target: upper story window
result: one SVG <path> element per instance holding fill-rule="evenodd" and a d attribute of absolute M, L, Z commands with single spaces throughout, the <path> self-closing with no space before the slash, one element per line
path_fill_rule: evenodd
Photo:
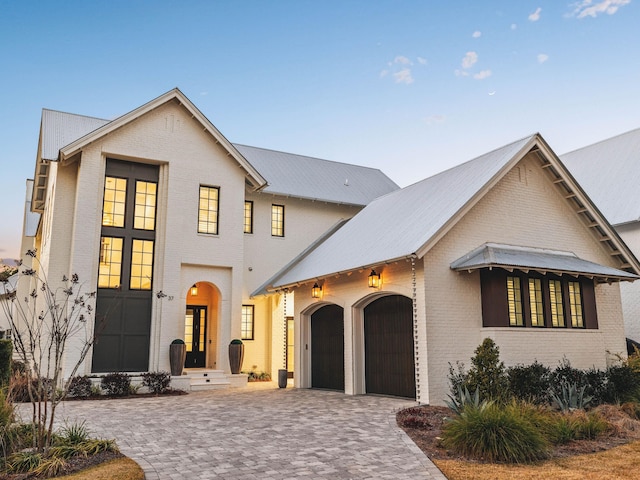
<path fill-rule="evenodd" d="M 254 340 L 254 305 L 243 305 L 242 308 L 241 338 L 241 339 L 246 340 Z"/>
<path fill-rule="evenodd" d="M 123 248 L 123 239 L 115 237 L 106 237 L 101 237 L 99 261 L 98 288 L 117 288 L 121 283 L 122 258 Z"/>
<path fill-rule="evenodd" d="M 481 282 L 483 327 L 507 327 L 511 326 L 543 328 L 575 328 L 598 329 L 594 280 L 586 277 L 559 276 L 549 273 L 543 275 L 532 271 L 528 273 L 515 272 L 511 273 L 498 268 L 485 269 L 480 272 Z"/>
<path fill-rule="evenodd" d="M 253 201 L 245 201 L 244 206 L 244 233 L 253 233 Z"/>
<path fill-rule="evenodd" d="M 108 176 L 105 179 L 103 207 L 103 212 L 102 225 L 110 227 L 124 227 L 125 219 L 126 192 L 127 186 L 127 179 Z"/>
<path fill-rule="evenodd" d="M 279 205 L 273 204 L 271 214 L 271 236 L 284 237 L 284 205 Z"/>
<path fill-rule="evenodd" d="M 219 187 L 202 186 L 201 184 L 199 192 L 198 226 L 198 233 L 212 234 L 217 235 L 218 231 L 219 194 Z"/>
<path fill-rule="evenodd" d="M 153 262 L 153 256 L 154 242 L 151 240 L 143 240 L 135 239 L 132 241 L 131 258 L 131 271 L 129 288 L 133 290 L 151 290 L 151 285 Z"/>
<path fill-rule="evenodd" d="M 155 230 L 156 201 L 157 193 L 157 184 L 153 182 L 140 181 L 136 181 L 135 203 L 134 212 L 134 229 L 149 230 Z"/>

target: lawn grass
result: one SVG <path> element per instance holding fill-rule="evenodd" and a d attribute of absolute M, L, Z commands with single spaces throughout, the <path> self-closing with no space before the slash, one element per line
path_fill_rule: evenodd
<path fill-rule="evenodd" d="M 639 479 L 640 465 L 640 441 L 631 443 L 598 453 L 560 458 L 528 465 L 484 464 L 453 460 L 433 460 L 449 480 L 495 480 L 499 479 L 520 480 L 631 480 Z"/>
<path fill-rule="evenodd" d="M 58 478 L 66 480 L 144 480 L 144 473 L 141 467 L 134 461 L 126 457 L 122 457 L 106 462 L 76 473 Z"/>

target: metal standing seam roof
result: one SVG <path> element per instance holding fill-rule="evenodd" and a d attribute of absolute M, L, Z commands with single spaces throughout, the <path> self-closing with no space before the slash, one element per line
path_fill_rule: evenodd
<path fill-rule="evenodd" d="M 486 185 L 512 160 L 525 154 L 538 136 L 531 135 L 429 178 L 374 200 L 329 238 L 306 256 L 296 265 L 274 277 L 272 287 L 285 286 L 337 273 L 363 268 L 413 255 L 431 239 Z"/>
<path fill-rule="evenodd" d="M 236 149 L 268 180 L 268 186 L 262 189 L 261 192 L 307 199 L 362 206 L 366 205 L 376 198 L 399 189 L 393 181 L 378 169 L 271 150 L 235 144 Z"/>
<path fill-rule="evenodd" d="M 42 133 L 41 158 L 44 160 L 57 161 L 60 149 L 99 128 L 111 122 L 112 121 L 103 119 L 61 112 L 47 109 L 43 109 L 42 116 Z"/>
<path fill-rule="evenodd" d="M 240 153 L 269 183 L 263 192 L 293 197 L 353 205 L 364 206 L 379 196 L 400 189 L 393 181 L 378 169 L 343 163 L 242 145 L 232 144 Z M 108 120 L 43 109 L 42 120 L 42 159 L 54 161 L 58 159 L 59 150 L 112 121 Z"/>
<path fill-rule="evenodd" d="M 561 160 L 589 196 L 598 207 L 611 224 L 616 225 L 640 220 L 640 190 L 638 186 L 640 179 L 640 129 L 631 131 L 570 152 L 560 156 Z"/>
<path fill-rule="evenodd" d="M 516 246 L 492 243 L 487 243 L 477 248 L 451 263 L 450 268 L 457 271 L 469 271 L 484 268 L 497 267 L 507 269 L 534 270 L 544 273 L 572 274 L 598 278 L 605 281 L 612 280 L 637 280 L 639 276 L 631 273 L 582 259 L 571 252 L 537 248 Z"/>

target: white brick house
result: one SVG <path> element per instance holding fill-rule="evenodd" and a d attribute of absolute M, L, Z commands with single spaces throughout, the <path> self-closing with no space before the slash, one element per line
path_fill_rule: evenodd
<path fill-rule="evenodd" d="M 607 366 L 610 354 L 625 352 L 619 282 L 637 279 L 640 264 L 539 135 L 533 135 L 401 190 L 379 170 L 231 144 L 177 88 L 113 121 L 44 110 L 30 210 L 42 215 L 34 236 L 25 235 L 25 246 L 37 246 L 40 264 L 50 280 L 73 272 L 96 283 L 98 314 L 118 303 L 81 372 L 167 370 L 169 343 L 175 338 L 185 339 L 192 349 L 185 365 L 229 372 L 227 346 L 232 338 L 242 338 L 245 345 L 244 370 L 255 367 L 275 374 L 279 368 L 293 371 L 295 386 L 344 390 L 348 394 L 381 393 L 415 398 L 424 403 L 441 403 L 447 394 L 447 362 L 466 361 L 485 336 L 494 337 L 507 364 L 537 360 L 552 365 L 565 356 L 577 367 Z"/>

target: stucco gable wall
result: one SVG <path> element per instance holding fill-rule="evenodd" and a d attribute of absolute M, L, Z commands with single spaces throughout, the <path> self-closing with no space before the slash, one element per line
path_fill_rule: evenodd
<path fill-rule="evenodd" d="M 493 242 L 572 251 L 582 258 L 607 265 L 617 267 L 551 183 L 535 159 L 527 157 L 514 168 L 471 209 L 425 257 L 425 286 L 429 367 L 430 398 L 432 403 L 443 403 L 449 388 L 447 378 L 449 362 L 463 361 L 468 367 L 474 350 L 485 337 L 493 337 L 500 347 L 502 360 L 508 365 L 531 362 L 535 359 L 553 366 L 566 354 L 574 366 L 584 368 L 592 366 L 605 367 L 607 363 L 606 351 L 621 352 L 624 346 L 624 338 L 618 284 L 598 286 L 596 290 L 599 329 L 594 331 L 570 331 L 497 328 L 482 328 L 481 299 L 479 273 L 456 273 L 449 268 L 450 263 L 485 242 Z"/>

